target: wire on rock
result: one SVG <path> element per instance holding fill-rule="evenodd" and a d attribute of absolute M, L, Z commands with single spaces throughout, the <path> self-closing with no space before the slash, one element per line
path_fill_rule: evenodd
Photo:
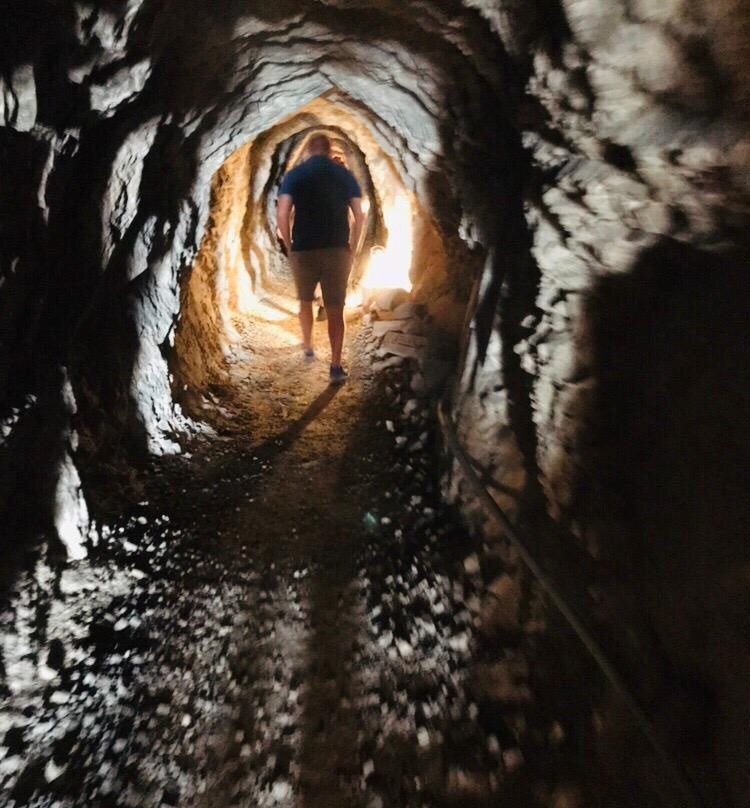
<path fill-rule="evenodd" d="M 474 469 L 471 456 L 464 450 L 458 437 L 455 425 L 443 398 L 438 405 L 438 416 L 445 441 L 453 456 L 457 460 L 466 479 L 475 495 L 489 515 L 495 519 L 518 552 L 524 563 L 573 630 L 604 675 L 621 698 L 642 732 L 662 762 L 665 772 L 679 791 L 683 808 L 704 808 L 703 802 L 680 765 L 676 762 L 663 744 L 637 700 L 592 633 L 565 598 L 556 583 L 543 569 L 531 553 L 508 516 L 487 490 Z"/>

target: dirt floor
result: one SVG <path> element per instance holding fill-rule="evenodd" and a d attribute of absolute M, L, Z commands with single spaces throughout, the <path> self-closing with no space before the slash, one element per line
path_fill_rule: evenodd
<path fill-rule="evenodd" d="M 137 476 L 138 495 L 103 496 L 95 546 L 87 560 L 60 567 L 42 557 L 18 581 L 13 597 L 2 611 L 5 699 L 0 714 L 0 804 L 11 806 L 118 808 L 124 806 L 367 808 L 582 805 L 578 789 L 583 741 L 568 729 L 580 720 L 579 694 L 589 672 L 574 658 L 560 659 L 544 648 L 542 607 L 531 590 L 522 599 L 524 632 L 502 631 L 485 588 L 514 563 L 504 548 L 479 547 L 440 502 L 440 461 L 429 403 L 408 391 L 408 363 L 376 363 L 367 327 L 353 326 L 346 341 L 351 380 L 341 388 L 328 386 L 326 351 L 312 364 L 301 358 L 294 318 L 274 322 L 238 323 L 244 339 L 231 360 L 232 383 L 218 386 L 200 401 L 207 430 L 190 441 L 181 455 L 155 460 Z"/>

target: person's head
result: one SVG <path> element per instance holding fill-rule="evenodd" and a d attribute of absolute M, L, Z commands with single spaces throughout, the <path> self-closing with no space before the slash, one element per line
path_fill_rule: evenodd
<path fill-rule="evenodd" d="M 325 156 L 330 156 L 331 150 L 331 142 L 328 136 L 324 134 L 316 134 L 311 137 L 307 146 L 307 150 L 310 156 L 316 156 L 320 155 Z"/>

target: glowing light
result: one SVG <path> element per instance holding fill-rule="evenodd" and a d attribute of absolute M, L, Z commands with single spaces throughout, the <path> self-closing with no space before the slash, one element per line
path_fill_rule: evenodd
<path fill-rule="evenodd" d="M 364 297 L 361 288 L 357 288 L 348 292 L 345 304 L 347 308 L 351 308 L 359 306 L 364 302 Z"/>
<path fill-rule="evenodd" d="M 289 319 L 294 316 L 267 303 L 263 299 L 254 301 L 249 311 L 253 318 L 263 319 L 267 322 L 281 322 Z"/>
<path fill-rule="evenodd" d="M 250 275 L 241 262 L 234 273 L 236 288 L 237 309 L 240 313 L 247 314 L 251 312 L 253 307 L 257 300 L 256 296 L 253 290 Z"/>
<path fill-rule="evenodd" d="M 388 234 L 387 244 L 382 248 L 373 248 L 368 266 L 364 273 L 361 285 L 364 289 L 402 288 L 409 292 L 412 287 L 410 277 L 413 249 L 412 211 L 410 202 L 406 195 L 399 194 L 390 205 L 384 207 L 383 215 Z"/>

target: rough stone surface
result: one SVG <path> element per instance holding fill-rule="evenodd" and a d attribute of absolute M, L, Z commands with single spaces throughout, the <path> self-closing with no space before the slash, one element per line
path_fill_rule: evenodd
<path fill-rule="evenodd" d="M 592 613 L 613 654 L 629 662 L 636 681 L 649 681 L 656 657 L 679 667 L 720 705 L 715 749 L 746 748 L 737 724 L 748 717 L 733 674 L 706 665 L 706 642 L 735 652 L 742 667 L 750 656 L 736 644 L 736 628 L 713 621 L 709 639 L 698 627 L 702 610 L 734 610 L 725 583 L 747 559 L 733 525 L 750 514 L 748 495 L 738 493 L 743 467 L 722 437 L 712 443 L 718 462 L 709 461 L 702 434 L 737 434 L 736 419 L 746 422 L 748 406 L 737 399 L 735 381 L 746 366 L 736 328 L 748 304 L 747 256 L 730 246 L 746 244 L 748 208 L 747 115 L 738 105 L 748 90 L 748 70 L 736 66 L 748 54 L 747 3 L 633 3 L 568 0 L 556 25 L 520 28 L 529 38 L 529 74 L 522 106 L 522 140 L 531 162 L 522 208 L 528 232 L 488 263 L 478 290 L 478 315 L 464 351 L 462 378 L 454 394 L 454 409 L 463 441 L 508 513 L 531 528 L 531 541 L 541 558 L 562 576 L 605 592 L 606 606 Z M 738 805 L 749 798 L 750 782 L 732 756 L 723 760 L 718 781 L 712 781 L 707 760 L 693 760 L 707 793 L 727 786 Z M 691 732 L 677 710 L 665 730 L 678 746 Z M 510 10 L 493 21 L 506 43 L 515 31 Z M 449 495 L 466 504 L 466 489 L 457 471 L 447 485 Z M 468 505 L 481 527 L 498 530 Z M 698 501 L 714 503 L 700 517 Z M 671 687 L 656 677 L 646 687 Z"/>
<path fill-rule="evenodd" d="M 180 282 L 209 235 L 204 236 L 211 200 L 211 178 L 232 152 L 283 124 L 288 139 L 323 113 L 352 132 L 366 157 L 382 154 L 369 168 L 386 193 L 385 173 L 393 172 L 428 214 L 418 221 L 417 243 L 434 266 L 428 274 L 442 287 L 435 296 L 448 313 L 455 288 L 469 289 L 466 276 L 446 273 L 441 239 L 453 239 L 452 253 L 466 252 L 456 235 L 464 186 L 457 170 L 445 171 L 450 154 L 441 131 L 450 118 L 455 133 L 465 133 L 465 153 L 493 153 L 481 139 L 482 111 L 499 87 L 500 47 L 477 15 L 468 15 L 458 27 L 450 14 L 419 2 L 413 8 L 391 3 L 365 10 L 357 3 L 323 4 L 290 1 L 273 10 L 233 3 L 221 12 L 203 3 L 131 0 L 116 9 L 95 3 L 63 10 L 12 2 L 4 18 L 2 34 L 2 173 L 12 178 L 4 208 L 2 271 L 5 326 L 0 364 L 11 375 L 3 406 L 10 412 L 75 351 L 72 376 L 85 428 L 80 451 L 87 456 L 125 445 L 137 451 L 170 452 L 178 449 L 173 436 L 190 428 L 171 399 L 168 362 L 181 298 Z M 207 373 L 221 346 L 207 342 L 191 364 L 191 380 Z M 4 473 L 6 491 L 12 492 L 20 479 L 10 463 Z M 475 211 L 487 210 L 487 191 L 468 200 Z M 289 125 L 296 112 L 324 97 L 324 101 Z M 477 213 L 474 230 L 491 228 L 487 215 L 480 224 Z M 224 241 L 216 247 L 231 251 L 238 247 Z M 272 198 L 260 187 L 257 199 Z"/>
<path fill-rule="evenodd" d="M 87 487 L 122 459 L 180 451 L 179 441 L 198 428 L 180 410 L 181 384 L 198 389 L 232 376 L 235 324 L 228 315 L 289 284 L 274 242 L 272 204 L 279 173 L 311 127 L 335 126 L 383 201 L 391 188 L 408 193 L 414 209 L 414 297 L 439 325 L 424 348 L 412 386 L 420 395 L 441 390 L 459 358 L 453 405 L 461 437 L 498 502 L 530 533 L 543 559 L 584 590 L 581 599 L 646 701 L 674 753 L 697 770 L 709 806 L 750 803 L 750 723 L 746 523 L 750 514 L 744 474 L 749 417 L 746 390 L 747 243 L 750 184 L 748 0 L 533 0 L 376 0 L 287 0 L 277 3 L 134 0 L 67 4 L 9 0 L 0 27 L 0 329 L 0 502 L 12 521 L 8 544 L 22 546 L 22 530 L 56 532 L 74 556 L 83 552 Z M 489 540 L 500 539 L 454 468 L 445 491 Z M 602 696 L 601 736 L 612 740 L 613 759 L 632 739 L 617 737 L 618 711 Z M 501 688 L 517 674 L 511 664 L 489 676 Z M 246 195 L 249 220 L 236 214 L 236 202 Z"/>

